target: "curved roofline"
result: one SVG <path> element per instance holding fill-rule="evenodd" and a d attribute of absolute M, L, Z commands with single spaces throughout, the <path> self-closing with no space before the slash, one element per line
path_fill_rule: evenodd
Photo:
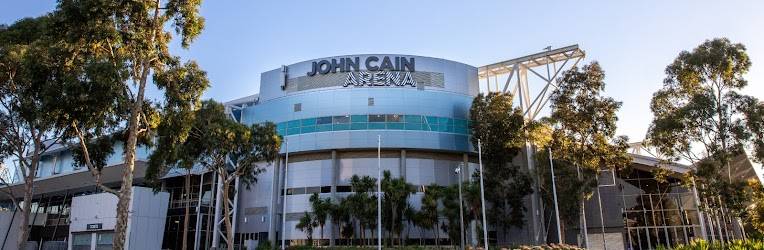
<path fill-rule="evenodd" d="M 456 61 L 448 59 L 426 56 L 406 54 L 382 53 L 365 53 L 361 54 L 350 54 L 330 56 L 311 59 L 304 60 L 289 64 L 282 64 L 288 66 L 297 64 L 309 62 L 318 60 L 336 58 L 340 57 L 363 56 L 371 56 L 386 55 L 399 56 L 418 57 L 432 59 L 445 61 L 464 65 L 476 68 L 478 67 L 461 62 Z M 275 68 L 271 70 L 277 70 L 280 68 Z"/>

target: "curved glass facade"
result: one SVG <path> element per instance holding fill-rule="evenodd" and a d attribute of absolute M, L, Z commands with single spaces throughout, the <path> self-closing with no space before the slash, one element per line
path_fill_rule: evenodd
<path fill-rule="evenodd" d="M 371 115 L 354 115 L 328 116 L 285 121 L 277 124 L 278 133 L 284 136 L 320 132 L 353 130 L 405 130 L 428 131 L 466 135 L 470 133 L 468 120 L 443 117 L 416 115 L 386 114 L 373 114 Z"/>

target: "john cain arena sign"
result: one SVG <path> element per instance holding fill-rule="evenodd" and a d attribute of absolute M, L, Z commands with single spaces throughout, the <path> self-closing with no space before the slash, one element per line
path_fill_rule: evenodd
<path fill-rule="evenodd" d="M 340 73 L 346 73 L 346 75 L 343 87 L 353 86 L 357 87 L 368 86 L 397 86 L 401 87 L 406 86 L 416 87 L 417 83 L 411 73 L 415 71 L 415 59 L 397 56 L 393 57 L 385 56 L 381 58 L 376 56 L 369 56 L 364 61 L 365 71 L 360 70 L 361 57 L 349 57 L 334 59 L 317 61 L 312 62 L 312 70 L 306 74 L 310 76 Z"/>

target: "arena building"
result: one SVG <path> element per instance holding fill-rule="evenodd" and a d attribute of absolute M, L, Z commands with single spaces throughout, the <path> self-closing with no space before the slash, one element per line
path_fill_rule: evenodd
<path fill-rule="evenodd" d="M 547 100 L 549 84 L 565 66 L 575 65 L 585 54 L 576 45 L 479 67 L 439 58 L 407 55 L 379 54 L 337 56 L 299 62 L 262 73 L 259 93 L 225 103 L 231 118 L 245 124 L 273 122 L 284 139 L 280 159 L 272 163 L 262 163 L 266 170 L 258 176 L 257 183 L 248 188 L 235 184 L 232 201 L 222 201 L 217 176 L 200 168 L 193 171 L 192 194 L 183 195 L 183 171 L 173 171 L 163 178 L 162 192 L 156 193 L 141 186 L 151 148 L 140 148 L 136 165 L 136 189 L 131 209 L 128 244 L 130 249 L 180 249 L 185 207 L 191 207 L 188 243 L 194 249 L 208 249 L 228 243 L 243 248 L 267 240 L 278 246 L 283 238 L 287 244 L 302 244 L 309 237 L 295 227 L 303 213 L 311 211 L 309 196 L 316 193 L 335 201 L 351 194 L 350 179 L 353 175 L 377 177 L 378 167 L 418 188 L 408 202 L 417 208 L 428 184 L 455 185 L 459 179 L 454 170 L 461 167 L 464 180 L 479 168 L 477 151 L 470 141 L 469 110 L 474 97 L 482 91 L 502 91 L 515 93 L 528 119 L 535 119 Z M 647 249 L 689 241 L 693 238 L 711 236 L 714 227 L 705 224 L 693 189 L 680 186 L 675 179 L 657 190 L 650 172 L 660 161 L 650 157 L 634 154 L 633 171 L 627 174 L 602 173 L 601 198 L 588 201 L 586 205 L 586 231 L 576 225 L 565 227 L 565 237 L 568 243 L 587 243 L 592 249 Z M 116 197 L 98 191 L 87 168 L 74 166 L 69 148 L 61 147 L 45 154 L 38 175 L 30 240 L 44 248 L 57 246 L 72 249 L 109 249 L 115 221 Z M 506 230 L 489 226 L 489 238 L 492 244 L 511 245 L 556 242 L 554 225 L 549 203 L 545 205 L 535 193 L 527 197 L 525 227 Z M 9 200 L 2 203 L 7 210 L 0 212 L 0 236 L 4 249 L 14 249 L 18 216 Z M 406 230 L 406 238 L 415 243 L 435 244 L 435 239 L 441 238 L 441 244 L 458 244 L 448 240 L 443 231 Z M 110 158 L 104 173 L 104 183 L 118 188 L 123 165 L 120 153 Z M 315 230 L 313 239 L 326 245 L 345 244 L 330 222 L 323 231 Z M 535 99 L 528 89 L 528 73 L 538 76 L 547 85 Z M 515 163 L 528 171 L 533 171 L 533 148 L 529 145 Z M 236 242 L 224 242 L 222 217 L 232 216 Z M 476 224 L 466 224 L 467 244 L 477 243 Z M 17 183 L 2 188 L 15 196 L 21 196 L 23 187 Z M 226 216 L 221 209 L 222 202 L 231 202 L 235 209 Z M 678 175 L 688 170 L 687 166 L 676 165 L 671 167 Z M 549 67 L 545 77 L 533 68 Z"/>

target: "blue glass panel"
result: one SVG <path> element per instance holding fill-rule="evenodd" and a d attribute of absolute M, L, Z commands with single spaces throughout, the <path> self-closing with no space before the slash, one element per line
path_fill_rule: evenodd
<path fill-rule="evenodd" d="M 405 129 L 408 130 L 422 130 L 424 125 L 425 124 L 417 123 L 405 123 Z"/>
<path fill-rule="evenodd" d="M 404 118 L 405 122 L 408 123 L 422 123 L 422 116 L 416 115 L 406 115 Z"/>
<path fill-rule="evenodd" d="M 301 121 L 301 125 L 304 126 L 316 125 L 316 118 L 309 118 L 307 119 L 302 119 Z"/>
<path fill-rule="evenodd" d="M 385 129 L 386 127 L 385 128 L 385 123 L 368 123 L 368 129 Z"/>
<path fill-rule="evenodd" d="M 400 130 L 404 129 L 404 125 L 403 123 L 395 122 L 393 123 L 387 123 L 387 129 Z"/>
<path fill-rule="evenodd" d="M 367 129 L 367 123 L 355 122 L 351 124 L 351 130 L 363 130 Z"/>
<path fill-rule="evenodd" d="M 368 115 L 352 115 L 351 118 L 351 122 L 355 123 L 358 122 L 368 122 Z"/>
<path fill-rule="evenodd" d="M 369 119 L 369 122 L 384 122 L 385 120 L 385 115 L 368 115 Z"/>
<path fill-rule="evenodd" d="M 439 125 L 435 124 L 425 124 L 424 130 L 434 131 L 438 131 L 439 127 Z"/>
<path fill-rule="evenodd" d="M 350 129 L 350 124 L 334 124 L 333 130 L 335 131 L 348 130 Z"/>
<path fill-rule="evenodd" d="M 284 136 L 286 131 L 286 129 L 278 129 L 277 132 L 278 134 Z"/>
<path fill-rule="evenodd" d="M 426 118 L 426 122 L 429 124 L 438 124 L 438 118 L 433 116 L 427 116 Z"/>
<path fill-rule="evenodd" d="M 317 125 L 316 127 L 316 131 L 318 132 L 327 131 L 332 131 L 332 124 L 325 124 L 321 125 Z"/>
<path fill-rule="evenodd" d="M 309 133 L 316 132 L 316 126 L 303 126 L 301 130 L 301 133 Z"/>
<path fill-rule="evenodd" d="M 350 116 L 334 116 L 333 119 L 334 124 L 343 124 L 350 123 Z"/>
<path fill-rule="evenodd" d="M 295 135 L 300 133 L 300 128 L 298 127 L 294 128 L 291 128 L 287 129 L 287 135 Z"/>
<path fill-rule="evenodd" d="M 291 120 L 293 121 L 288 121 L 287 127 L 290 128 L 299 128 L 301 123 L 300 120 Z"/>

